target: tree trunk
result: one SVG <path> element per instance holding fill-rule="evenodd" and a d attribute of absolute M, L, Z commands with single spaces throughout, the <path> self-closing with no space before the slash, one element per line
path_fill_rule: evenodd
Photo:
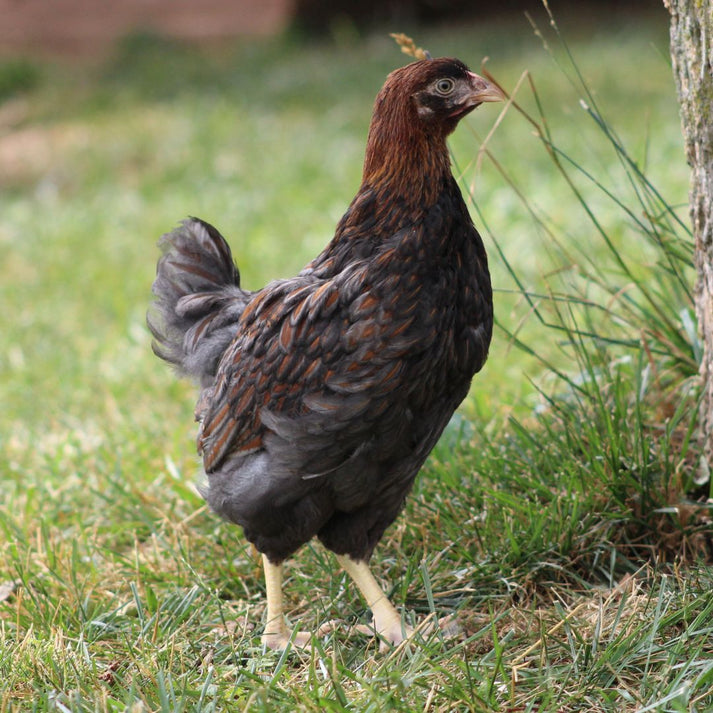
<path fill-rule="evenodd" d="M 713 5 L 710 0 L 663 0 L 671 15 L 671 54 L 677 87 L 688 162 L 691 168 L 690 210 L 695 246 L 695 261 L 697 273 L 695 296 L 700 335 L 703 343 L 703 355 L 700 369 L 703 393 L 699 417 L 702 451 L 701 469 L 709 473 L 713 462 Z"/>

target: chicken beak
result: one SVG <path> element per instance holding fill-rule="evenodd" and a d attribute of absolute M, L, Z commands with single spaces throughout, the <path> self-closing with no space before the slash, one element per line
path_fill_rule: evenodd
<path fill-rule="evenodd" d="M 507 97 L 505 95 L 499 87 L 480 76 L 468 71 L 468 75 L 471 82 L 472 92 L 469 98 L 469 104 L 477 106 L 482 103 L 491 102 L 505 101 Z"/>

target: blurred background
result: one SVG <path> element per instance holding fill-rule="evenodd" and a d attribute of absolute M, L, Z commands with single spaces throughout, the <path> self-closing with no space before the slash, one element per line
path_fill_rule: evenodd
<path fill-rule="evenodd" d="M 0 51 L 11 52 L 91 54 L 105 51 L 120 37 L 137 30 L 150 30 L 173 37 L 201 41 L 212 41 L 243 36 L 273 36 L 289 30 L 318 34 L 371 30 L 390 23 L 394 26 L 451 21 L 480 22 L 509 13 L 540 12 L 543 5 L 536 0 L 501 0 L 495 3 L 482 0 L 289 0 L 209 0 L 199 3 L 188 0 L 123 0 L 115 3 L 87 0 L 0 0 Z M 574 0 L 555 0 L 549 4 L 555 13 L 576 11 L 580 23 L 597 16 L 610 17 L 612 12 L 625 12 L 662 10 L 659 0 L 605 0 L 590 2 Z"/>
<path fill-rule="evenodd" d="M 360 645 L 345 659 L 357 709 L 363 690 L 386 696 L 406 685 L 413 701 L 406 709 L 472 710 L 474 690 L 490 702 L 518 680 L 535 693 L 523 706 L 506 696 L 485 710 L 568 710 L 560 695 L 573 679 L 582 681 L 571 710 L 614 710 L 589 706 L 591 686 L 607 685 L 609 703 L 632 690 L 637 711 L 653 709 L 645 689 L 658 679 L 691 695 L 687 704 L 666 690 L 660 699 L 687 711 L 710 695 L 710 654 L 705 648 L 694 666 L 680 660 L 691 648 L 687 621 L 710 621 L 710 577 L 663 576 L 660 597 L 635 590 L 637 639 L 615 597 L 609 601 L 625 637 L 609 629 L 590 646 L 593 618 L 578 633 L 551 581 L 612 584 L 641 570 L 642 562 L 710 547 L 710 517 L 676 516 L 681 495 L 702 497 L 689 453 L 699 348 L 692 302 L 692 242 L 688 225 L 688 177 L 669 51 L 669 18 L 661 0 L 550 0 L 551 18 L 540 1 L 392 0 L 0 0 L 0 704 L 18 694 L 35 710 L 168 710 L 167 680 L 184 687 L 171 700 L 194 702 L 235 675 L 223 665 L 247 672 L 252 655 L 223 648 L 212 658 L 217 623 L 239 614 L 259 627 L 262 583 L 240 532 L 207 513 L 192 485 L 203 477 L 195 450 L 194 389 L 153 355 L 146 320 L 161 236 L 189 214 L 208 220 L 226 236 L 248 290 L 296 273 L 323 248 L 358 188 L 373 99 L 390 71 L 408 62 L 388 33 L 406 32 L 435 56 L 457 56 L 477 72 L 483 65 L 514 98 L 514 104 L 486 104 L 463 120 L 449 141 L 454 172 L 488 251 L 494 289 L 496 328 L 488 362 L 435 450 L 382 557 L 384 576 L 428 612 L 431 592 L 416 581 L 428 570 L 433 591 L 463 592 L 443 605 L 480 611 L 471 624 L 482 640 L 448 655 L 469 702 L 429 703 L 447 662 L 441 655 L 402 659 L 404 668 L 362 666 Z M 313 623 L 315 592 L 340 589 L 341 616 L 352 617 L 354 602 L 317 548 L 299 556 L 321 562 L 292 589 Z M 284 687 L 283 701 L 292 701 L 292 667 L 272 662 L 216 709 L 235 710 L 260 686 Z M 686 594 L 700 585 L 707 602 L 700 616 L 690 607 L 669 610 L 669 592 L 678 578 Z M 500 655 L 515 629 L 527 637 L 510 675 Z M 563 644 L 543 662 L 537 647 L 563 620 Z M 507 617 L 490 625 L 513 600 L 532 613 L 527 625 Z M 309 686 L 302 703 L 258 710 L 315 710 L 322 700 Z M 628 683 L 620 676 L 622 641 L 632 649 Z M 312 662 L 301 681 L 320 679 Z M 390 697 L 370 709 L 391 710 Z M 710 631 L 697 631 L 710 649 Z"/>
<path fill-rule="evenodd" d="M 358 186 L 372 102 L 387 73 L 407 60 L 387 34 L 406 31 L 435 55 L 458 55 L 477 71 L 482 60 L 525 109 L 544 119 L 563 150 L 590 173 L 601 169 L 613 192 L 629 190 L 630 183 L 605 134 L 582 108 L 595 99 L 640 164 L 662 181 L 674 205 L 686 204 L 687 175 L 668 51 L 668 16 L 659 0 L 585 3 L 556 0 L 549 4 L 565 42 L 556 33 L 539 0 L 491 3 L 438 0 L 373 2 L 128 0 L 118 3 L 77 0 L 0 0 L 0 245 L 5 253 L 0 270 L 0 326 L 6 345 L 0 352 L 0 424 L 23 449 L 37 434 L 96 421 L 99 432 L 116 419 L 131 430 L 143 419 L 151 431 L 166 422 L 156 416 L 178 408 L 188 453 L 192 386 L 180 383 L 152 356 L 145 321 L 160 235 L 189 213 L 213 222 L 231 242 L 246 287 L 255 289 L 272 279 L 292 275 L 323 248 Z M 516 338 L 533 340 L 548 359 L 563 360 L 552 333 L 545 333 L 523 293 L 560 289 L 552 274 L 575 280 L 582 263 L 562 246 L 574 246 L 588 261 L 597 251 L 590 222 L 526 120 L 511 108 L 498 120 L 499 107 L 485 106 L 466 121 L 450 141 L 456 170 L 490 252 L 501 329 L 488 370 L 466 407 L 487 420 L 532 409 L 539 399 L 534 384 L 549 371 L 532 355 L 514 348 Z M 634 249 L 637 265 L 647 256 L 645 243 L 630 242 L 630 218 L 600 192 L 589 199 L 615 240 Z"/>

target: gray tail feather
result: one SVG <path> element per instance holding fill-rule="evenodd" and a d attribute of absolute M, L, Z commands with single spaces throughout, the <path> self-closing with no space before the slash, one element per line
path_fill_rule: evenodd
<path fill-rule="evenodd" d="M 152 348 L 158 356 L 177 367 L 180 372 L 196 379 L 205 387 L 212 383 L 221 357 L 236 334 L 238 321 L 243 310 L 252 297 L 251 293 L 240 288 L 240 276 L 227 243 L 214 227 L 196 218 L 189 218 L 173 231 L 164 235 L 158 243 L 164 254 L 158 261 L 156 278 L 152 288 L 155 299 L 147 317 L 148 326 L 154 337 Z"/>

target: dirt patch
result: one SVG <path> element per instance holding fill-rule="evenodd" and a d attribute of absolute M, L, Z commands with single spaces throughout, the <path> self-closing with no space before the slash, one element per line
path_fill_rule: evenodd
<path fill-rule="evenodd" d="M 67 151 L 79 150 L 89 144 L 88 132 L 82 126 L 71 126 L 59 125 L 50 127 L 29 127 L 20 129 L 0 137 L 0 186 L 19 185 L 35 181 L 50 174 L 60 166 Z"/>

